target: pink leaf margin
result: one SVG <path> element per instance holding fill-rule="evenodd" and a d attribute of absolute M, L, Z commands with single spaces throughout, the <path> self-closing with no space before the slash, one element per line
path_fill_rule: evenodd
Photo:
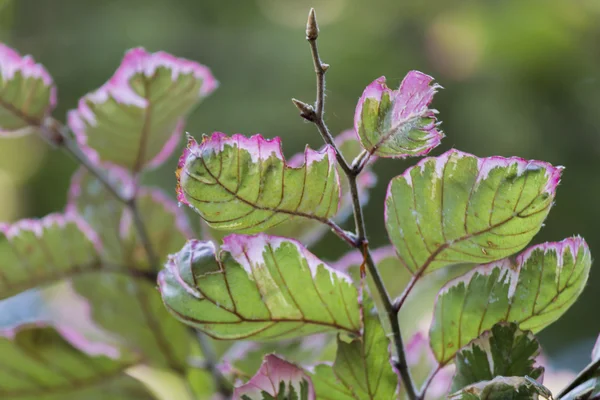
<path fill-rule="evenodd" d="M 444 137 L 444 133 L 438 129 L 437 110 L 428 108 L 434 96 L 442 86 L 436 83 L 432 84 L 434 78 L 419 71 L 413 70 L 408 72 L 397 90 L 392 90 L 387 87 L 385 76 L 381 76 L 366 87 L 357 104 L 354 117 L 354 129 L 358 138 L 363 142 L 358 134 L 362 119 L 362 113 L 364 104 L 367 99 L 373 99 L 380 103 L 384 93 L 389 94 L 392 105 L 392 124 L 395 126 L 414 117 L 431 118 L 432 122 L 421 129 L 429 133 L 426 146 L 412 156 L 422 156 L 428 154 L 431 150 L 439 145 Z M 404 158 L 408 155 L 400 154 L 392 158 Z M 362 143 L 367 147 L 374 147 L 373 143 Z M 375 152 L 368 148 L 370 152 Z"/>
<path fill-rule="evenodd" d="M 144 48 L 138 47 L 128 51 L 113 76 L 97 90 L 86 95 L 79 100 L 77 109 L 69 111 L 67 117 L 68 124 L 75 136 L 77 143 L 91 161 L 97 164 L 101 163 L 99 153 L 87 144 L 86 124 L 96 125 L 97 121 L 95 115 L 87 104 L 88 101 L 94 103 L 104 103 L 111 97 L 120 104 L 144 108 L 149 107 L 148 100 L 138 95 L 131 87 L 130 82 L 131 78 L 137 74 L 142 74 L 147 77 L 152 77 L 158 68 L 164 67 L 171 70 L 172 80 L 176 80 L 180 74 L 192 74 L 197 79 L 202 79 L 202 84 L 198 94 L 199 99 L 207 97 L 220 85 L 208 67 L 193 61 L 177 57 L 165 52 L 148 53 Z M 185 122 L 181 119 L 162 149 L 146 166 L 152 168 L 156 167 L 164 162 L 177 146 Z"/>
<path fill-rule="evenodd" d="M 268 354 L 265 358 L 258 372 L 245 384 L 234 389 L 233 400 L 241 400 L 243 395 L 247 395 L 248 397 L 258 399 L 262 398 L 261 392 L 264 391 L 275 397 L 278 395 L 280 381 L 286 382 L 286 389 L 289 381 L 295 388 L 297 393 L 300 394 L 300 382 L 305 379 L 308 384 L 308 400 L 315 400 L 316 398 L 314 387 L 310 378 L 301 368 L 280 358 L 274 354 Z"/>
<path fill-rule="evenodd" d="M 188 143 L 179 160 L 176 173 L 177 181 L 176 193 L 178 202 L 192 207 L 186 198 L 181 183 L 182 175 L 186 173 L 187 166 L 196 159 L 212 154 L 218 154 L 224 151 L 225 147 L 236 147 L 247 151 L 250 155 L 253 162 L 267 159 L 273 155 L 284 163 L 288 168 L 298 169 L 309 167 L 313 163 L 321 161 L 327 157 L 330 171 L 334 171 L 339 187 L 339 176 L 336 171 L 335 166 L 336 161 L 335 150 L 332 146 L 327 145 L 318 151 L 305 147 L 304 158 L 294 157 L 287 163 L 283 154 L 281 138 L 265 139 L 262 135 L 258 134 L 248 137 L 241 134 L 236 134 L 229 136 L 221 132 L 215 132 L 210 136 L 204 136 L 200 144 L 192 136 L 188 134 Z"/>
<path fill-rule="evenodd" d="M 29 55 L 22 56 L 15 50 L 5 44 L 0 43 L 0 73 L 5 81 L 13 79 L 16 73 L 20 72 L 26 78 L 40 79 L 45 85 L 50 87 L 50 95 L 48 108 L 45 112 L 50 113 L 56 107 L 57 101 L 57 90 L 55 85 L 51 76 L 44 66 L 38 63 Z M 25 130 L 16 132 L 3 130 L 0 125 L 0 134 L 14 136 L 18 136 L 28 132 Z"/>

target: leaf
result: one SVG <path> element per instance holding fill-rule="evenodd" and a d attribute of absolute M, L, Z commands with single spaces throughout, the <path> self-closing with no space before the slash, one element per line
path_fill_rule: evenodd
<path fill-rule="evenodd" d="M 260 366 L 265 356 L 272 353 L 282 357 L 289 361 L 302 365 L 309 365 L 325 361 L 333 360 L 337 346 L 334 335 L 322 334 L 317 334 L 299 338 L 265 342 L 238 341 L 228 348 L 221 358 L 220 369 L 225 375 L 234 378 L 238 376 L 251 376 Z"/>
<path fill-rule="evenodd" d="M 221 133 L 214 133 L 211 137 L 204 136 L 200 145 L 190 136 L 188 145 L 179 161 L 177 193 L 179 201 L 190 206 L 212 227 L 216 229 L 249 233 L 259 232 L 275 226 L 293 217 L 301 217 L 323 222 L 337 213 L 340 194 L 340 185 L 335 163 L 335 152 L 331 146 L 326 146 L 320 153 L 306 148 L 303 165 L 286 163 L 282 153 L 280 138 L 268 140 L 259 135 L 248 138 L 238 134 L 228 137 Z"/>
<path fill-rule="evenodd" d="M 587 280 L 591 263 L 591 256 L 587 245 L 581 237 L 572 237 L 559 242 L 546 243 L 531 247 L 513 260 L 506 259 L 477 267 L 467 274 L 448 283 L 437 296 L 433 320 L 430 330 L 430 343 L 437 360 L 442 364 L 450 362 L 458 350 L 498 322 L 516 322 L 521 330 L 529 330 L 536 333 L 556 320 L 573 304 L 583 289 Z"/>
<path fill-rule="evenodd" d="M 488 381 L 498 376 L 517 376 L 524 377 L 528 376 L 534 379 L 540 378 L 544 372 L 544 368 L 540 366 L 535 366 L 536 358 L 540 353 L 540 347 L 539 343 L 532 333 L 519 330 L 517 324 L 498 323 L 465 346 L 456 354 L 456 373 L 453 379 L 451 391 L 454 392 L 468 385 L 482 381 Z"/>
<path fill-rule="evenodd" d="M 99 259 L 101 245 L 96 234 L 85 221 L 76 215 L 72 214 L 51 214 L 39 220 L 32 220 L 26 219 L 9 226 L 0 227 L 0 299 L 4 299 L 25 290 L 82 274 L 111 269 L 111 266 L 103 266 Z M 128 271 L 123 269 L 124 274 Z"/>
<path fill-rule="evenodd" d="M 268 233 L 272 235 L 295 238 L 308 247 L 317 243 L 330 229 L 327 225 L 315 220 L 304 218 L 294 218 L 270 229 Z M 332 218 L 335 223 L 340 224 L 344 222 L 353 215 L 353 207 L 351 193 L 346 176 L 338 165 L 337 168 L 340 179 L 340 184 L 341 194 L 338 213 Z M 362 148 L 356 137 L 354 130 L 346 130 L 335 137 L 335 142 L 338 149 L 344 155 L 347 160 L 351 160 L 359 154 Z M 363 206 L 367 204 L 369 200 L 369 190 L 375 186 L 377 182 L 377 177 L 367 163 L 367 165 L 356 179 L 356 181 L 359 197 Z M 295 155 L 291 158 L 289 163 L 292 165 L 301 163 L 304 156 L 303 152 Z"/>
<path fill-rule="evenodd" d="M 136 364 L 138 360 L 113 360 L 104 356 L 98 357 L 88 356 L 72 346 L 51 327 L 40 327 L 32 328 L 22 327 L 14 331 L 14 336 L 0 338 L 0 352 L 2 356 L 0 363 L 0 398 L 8 400 L 16 399 L 25 400 L 99 400 L 108 398 L 112 400 L 151 399 L 142 384 L 125 374 L 128 368 Z"/>
<path fill-rule="evenodd" d="M 281 359 L 274 355 L 267 355 L 260 369 L 257 373 L 250 381 L 234 390 L 233 400 L 260 400 L 267 399 L 312 400 L 316 399 L 313 386 L 309 377 L 297 366 Z M 294 393 L 293 397 L 290 393 Z"/>
<path fill-rule="evenodd" d="M 183 119 L 199 101 L 214 91 L 218 84 L 208 68 L 195 62 L 175 57 L 164 52 L 148 53 L 142 48 L 135 48 L 127 52 L 121 64 L 113 76 L 103 86 L 79 100 L 78 108 L 68 113 L 68 123 L 74 134 L 79 145 L 94 163 L 106 162 L 120 166 L 136 174 L 147 167 L 155 167 L 163 163 L 177 145 L 183 128 Z"/>
<path fill-rule="evenodd" d="M 418 331 L 406 344 L 405 348 L 407 364 L 410 370 L 411 376 L 416 387 L 422 387 L 433 371 L 437 369 L 439 365 L 432 352 L 429 346 L 429 339 L 426 331 Z M 451 364 L 438 371 L 435 376 L 427 388 L 426 397 L 428 400 L 439 399 L 446 399 L 454 373 L 454 365 Z M 400 388 L 401 398 L 406 398 L 404 387 L 401 384 Z"/>
<path fill-rule="evenodd" d="M 371 300 L 366 299 L 361 310 L 364 325 L 361 336 L 348 343 L 338 338 L 338 349 L 335 362 L 332 367 L 325 365 L 318 365 L 312 375 L 316 393 L 319 399 L 354 399 L 358 400 L 369 399 L 396 399 L 396 393 L 398 386 L 398 377 L 392 368 L 389 349 L 390 343 L 382 326 Z"/>
<path fill-rule="evenodd" d="M 479 399 L 494 400 L 536 400 L 539 393 L 535 385 L 532 385 L 525 377 L 497 377 L 492 380 L 476 383 L 467 387 L 456 393 L 449 395 L 447 399 L 454 400 L 475 400 Z"/>
<path fill-rule="evenodd" d="M 386 198 L 385 220 L 388 234 L 399 256 L 409 270 L 420 274 L 458 263 L 484 263 L 504 258 L 524 248 L 541 227 L 553 202 L 562 167 L 554 167 L 547 163 L 516 158 L 493 157 L 480 159 L 472 155 L 451 150 L 438 157 L 425 159 L 390 182 Z"/>
<path fill-rule="evenodd" d="M 56 105 L 56 88 L 52 78 L 42 65 L 35 62 L 31 56 L 22 56 L 14 50 L 0 42 L 0 136 L 17 135 L 28 133 L 42 125 L 45 117 L 49 115 Z"/>
<path fill-rule="evenodd" d="M 79 214 L 88 222 L 97 233 L 103 245 L 102 260 L 116 264 L 127 264 L 141 270 L 148 270 L 149 266 L 143 244 L 139 237 L 129 210 L 92 175 L 83 168 L 75 173 L 71 181 L 67 211 Z M 166 259 L 167 255 L 178 250 L 192 234 L 185 215 L 175 202 L 158 189 L 145 187 L 137 188 L 133 180 L 119 168 L 108 168 L 108 177 L 112 184 L 119 188 L 123 195 L 131 195 L 137 190 L 137 206 L 140 213 L 144 218 L 150 241 L 158 257 L 162 260 Z"/>
<path fill-rule="evenodd" d="M 438 111 L 428 108 L 434 95 L 441 86 L 436 84 L 430 85 L 434 78 L 417 71 L 410 71 L 403 80 L 398 90 L 392 90 L 387 87 L 385 77 L 381 77 L 368 85 L 358 102 L 355 113 L 354 126 L 364 148 L 376 156 L 398 158 L 424 155 L 439 145 L 444 134 L 439 130 L 436 115 Z"/>
<path fill-rule="evenodd" d="M 249 339 L 258 340 L 292 338 L 320 332 L 339 330 L 357 334 L 360 329 L 358 293 L 347 276 L 333 270 L 295 241 L 263 234 L 252 236 L 232 234 L 225 238 L 222 248 L 217 254 L 212 242 L 190 240 L 178 254 L 173 255 L 159 275 L 158 282 L 165 306 L 179 320 L 203 331 L 213 338 L 222 339 Z"/>
<path fill-rule="evenodd" d="M 150 392 L 159 400 L 199 400 L 192 395 L 183 377 L 180 376 L 172 371 L 147 367 L 149 366 L 140 364 L 128 369 L 127 374 L 144 383 Z"/>

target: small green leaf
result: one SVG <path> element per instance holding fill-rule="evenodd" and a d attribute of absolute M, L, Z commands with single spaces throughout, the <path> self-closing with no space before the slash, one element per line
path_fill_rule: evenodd
<path fill-rule="evenodd" d="M 316 392 L 319 399 L 354 399 L 358 400 L 389 399 L 395 399 L 398 386 L 398 377 L 391 367 L 389 347 L 390 343 L 374 309 L 372 300 L 366 299 L 361 309 L 364 324 L 361 337 L 355 339 L 348 343 L 338 338 L 338 349 L 336 359 L 332 367 L 325 365 L 317 366 L 312 376 Z"/>
<path fill-rule="evenodd" d="M 586 284 L 591 263 L 591 256 L 587 245 L 581 237 L 574 237 L 558 242 L 546 243 L 532 247 L 519 255 L 515 260 L 505 259 L 475 268 L 467 274 L 448 283 L 439 294 L 436 303 L 433 320 L 430 330 L 430 343 L 433 351 L 440 364 L 448 363 L 461 348 L 498 322 L 516 322 L 521 330 L 539 331 L 556 320 L 574 303 Z"/>
<path fill-rule="evenodd" d="M 190 136 L 188 146 L 179 160 L 178 179 L 178 200 L 196 210 L 211 227 L 222 230 L 252 233 L 266 230 L 294 217 L 300 217 L 323 222 L 337 213 L 340 194 L 339 178 L 335 164 L 335 150 L 327 145 L 321 153 L 306 148 L 303 163 L 286 163 L 282 153 L 280 138 L 268 140 L 259 135 L 248 138 L 238 134 L 228 137 L 221 133 L 215 133 L 209 137 L 205 136 L 199 145 Z"/>
<path fill-rule="evenodd" d="M 204 331 L 210 336 L 220 339 L 251 339 L 258 340 L 291 338 L 321 332 L 340 330 L 356 334 L 360 331 L 360 316 L 357 290 L 347 276 L 331 269 L 296 241 L 261 234 L 254 236 L 232 234 L 225 238 L 220 252 L 216 254 L 213 243 L 190 240 L 178 254 L 173 255 L 159 276 L 159 286 L 166 308 L 179 320 Z"/>
<path fill-rule="evenodd" d="M 77 109 L 70 111 L 68 115 L 68 124 L 74 133 L 79 146 L 94 163 L 108 162 L 120 166 L 136 174 L 146 167 L 154 167 L 163 163 L 176 147 L 181 136 L 184 124 L 183 119 L 199 101 L 214 91 L 218 84 L 208 68 L 195 62 L 175 57 L 163 52 L 149 53 L 140 47 L 127 52 L 121 64 L 111 79 L 100 88 L 80 99 Z"/>
<path fill-rule="evenodd" d="M 234 389 L 233 400 L 312 400 L 316 399 L 312 383 L 309 377 L 297 366 L 281 359 L 274 355 L 267 355 L 264 360 L 262 365 L 257 373 L 245 384 Z"/>
<path fill-rule="evenodd" d="M 415 274 L 429 272 L 451 264 L 464 263 L 486 263 L 506 257 L 524 248 L 539 230 L 551 207 L 562 169 L 540 161 L 528 161 L 518 158 L 493 157 L 480 159 L 472 155 L 451 150 L 438 157 L 425 159 L 391 181 L 387 192 L 385 217 L 388 234 L 404 265 Z"/>
<path fill-rule="evenodd" d="M 126 375 L 127 370 L 135 365 L 140 360 L 132 359 L 114 360 L 103 356 L 99 357 L 88 356 L 74 347 L 53 329 L 48 327 L 25 328 L 17 328 L 10 337 L 0 337 L 0 398 L 7 400 L 101 400 L 105 399 L 118 400 L 129 400 L 133 399 L 148 400 L 153 399 L 141 383 Z"/>
<path fill-rule="evenodd" d="M 536 400 L 539 393 L 537 387 L 533 385 L 524 377 L 497 377 L 492 380 L 479 382 L 466 387 L 456 393 L 449 395 L 447 399 L 454 400 Z"/>
<path fill-rule="evenodd" d="M 430 150 L 439 145 L 444 135 L 437 127 L 436 116 L 437 111 L 428 108 L 434 95 L 441 86 L 436 84 L 431 85 L 433 78 L 418 71 L 410 71 L 403 80 L 398 90 L 392 90 L 387 87 L 385 77 L 381 77 L 367 86 L 357 105 L 354 120 L 354 126 L 364 148 L 376 156 L 400 158 L 427 154 Z"/>
<path fill-rule="evenodd" d="M 539 343 L 532 333 L 519 330 L 517 324 L 499 323 L 492 327 L 490 331 L 486 331 L 460 350 L 456 356 L 456 371 L 452 384 L 451 391 L 454 392 L 468 385 L 482 381 L 488 381 L 498 376 L 520 376 L 529 379 L 537 379 L 543 374 L 544 368 L 540 366 L 534 366 L 536 357 L 540 354 L 540 347 Z"/>
<path fill-rule="evenodd" d="M 0 137 L 8 135 L 18 135 L 31 132 L 43 124 L 45 117 L 49 115 L 56 105 L 56 88 L 50 75 L 42 65 L 38 64 L 29 56 L 23 57 L 10 47 L 0 43 Z"/>

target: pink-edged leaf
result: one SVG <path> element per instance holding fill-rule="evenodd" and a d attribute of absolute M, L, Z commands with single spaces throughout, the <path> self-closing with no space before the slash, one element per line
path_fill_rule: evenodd
<path fill-rule="evenodd" d="M 428 108 L 434 95 L 441 86 L 432 83 L 434 78 L 417 71 L 410 71 L 403 80 L 398 90 L 392 90 L 387 87 L 385 77 L 381 77 L 368 85 L 358 102 L 355 113 L 354 122 L 354 127 L 365 149 L 376 156 L 398 158 L 424 155 L 440 144 L 444 134 L 439 130 L 436 115 L 438 111 Z"/>
<path fill-rule="evenodd" d="M 72 213 L 66 214 L 52 214 L 41 219 L 35 220 L 26 219 L 0 229 L 0 299 L 7 298 L 25 290 L 75 276 L 100 270 L 102 266 L 99 255 L 102 249 L 98 236 L 82 218 Z"/>
<path fill-rule="evenodd" d="M 18 52 L 0 42 L 0 137 L 10 135 L 19 135 L 34 131 L 42 125 L 45 117 L 49 115 L 56 105 L 56 88 L 50 75 L 42 65 L 35 62 L 31 56 L 21 56 Z"/>
<path fill-rule="evenodd" d="M 536 333 L 556 320 L 574 303 L 586 284 L 591 264 L 591 256 L 586 242 L 581 237 L 572 237 L 559 242 L 551 242 L 530 247 L 514 259 L 508 258 L 477 267 L 463 276 L 448 283 L 439 293 L 436 302 L 433 320 L 430 330 L 430 342 L 433 352 L 440 363 L 445 364 L 452 360 L 457 351 L 498 322 L 517 322 L 520 329 Z"/>
<path fill-rule="evenodd" d="M 219 339 L 244 339 L 263 340 L 293 338 L 321 332 L 345 331 L 356 334 L 360 329 L 358 294 L 349 277 L 332 269 L 311 253 L 297 241 L 263 234 L 252 236 L 232 234 L 225 238 L 221 250 L 217 252 L 213 243 L 190 240 L 179 253 L 173 255 L 159 275 L 158 282 L 165 306 L 177 318 L 187 324 L 202 330 L 212 337 Z"/>
<path fill-rule="evenodd" d="M 258 372 L 245 384 L 234 389 L 233 400 L 264 400 L 263 391 L 275 398 L 296 398 L 300 400 L 316 400 L 314 389 L 311 380 L 304 372 L 301 368 L 280 358 L 272 354 L 266 356 L 262 365 Z M 296 397 L 292 397 L 290 393 L 295 393 Z"/>
<path fill-rule="evenodd" d="M 140 362 L 140 358 L 127 358 L 113 359 L 102 356 L 93 356 L 83 353 L 70 343 L 71 338 L 48 324 L 42 322 L 37 324 L 28 324 L 15 327 L 9 336 L 0 336 L 0 398 L 8 400 L 38 400 L 73 399 L 100 400 L 108 398 L 112 400 L 129 400 L 133 398 L 143 400 L 153 399 L 141 383 L 125 374 L 128 369 Z"/>
<path fill-rule="evenodd" d="M 183 128 L 183 119 L 199 101 L 214 91 L 218 84 L 208 68 L 193 61 L 175 57 L 165 52 L 148 53 L 143 48 L 136 48 L 127 52 L 121 64 L 110 80 L 97 90 L 81 98 L 77 109 L 70 111 L 68 115 L 68 122 L 80 146 L 94 163 L 108 162 L 122 167 L 134 173 L 139 173 L 143 168 L 159 166 L 172 152 L 180 139 Z"/>
<path fill-rule="evenodd" d="M 327 145 L 321 152 L 306 148 L 303 158 L 292 163 L 286 161 L 283 156 L 280 139 L 266 140 L 260 134 L 247 138 L 239 134 L 230 137 L 220 133 L 213 133 L 210 137 L 205 135 L 199 144 L 190 136 L 188 145 L 180 159 L 177 172 L 178 184 L 177 191 L 179 201 L 192 207 L 211 227 L 221 230 L 255 233 L 266 230 L 295 217 L 324 222 L 337 213 L 340 194 L 340 186 L 335 159 L 335 150 Z"/>
<path fill-rule="evenodd" d="M 460 263 L 486 263 L 506 257 L 523 249 L 540 229 L 553 203 L 562 169 L 540 161 L 498 157 L 478 158 L 470 154 L 451 150 L 438 157 L 426 158 L 400 175 L 392 179 L 388 187 L 385 212 L 386 227 L 391 241 L 404 265 L 412 272 L 422 274 L 450 265 Z"/>

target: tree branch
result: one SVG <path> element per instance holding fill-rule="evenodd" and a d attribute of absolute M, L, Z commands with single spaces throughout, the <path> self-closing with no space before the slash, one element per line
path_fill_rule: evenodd
<path fill-rule="evenodd" d="M 352 166 L 348 164 L 335 144 L 333 137 L 323 119 L 324 107 L 325 74 L 329 67 L 327 64 L 323 64 L 318 53 L 317 40 L 319 31 L 314 8 L 309 13 L 306 31 L 306 38 L 310 45 L 316 76 L 316 101 L 314 107 L 295 99 L 292 100 L 300 111 L 301 116 L 315 125 L 326 143 L 332 146 L 335 150 L 338 163 L 346 175 L 350 186 L 356 230 L 356 238 L 352 246 L 363 250 L 365 257 L 365 263 L 375 283 L 376 288 L 379 293 L 392 329 L 393 340 L 398 359 L 395 363 L 404 385 L 407 394 L 410 400 L 417 400 L 417 393 L 407 365 L 406 356 L 398 320 L 398 311 L 394 306 L 376 266 L 369 248 L 364 219 L 356 180 L 368 160 L 368 154 L 361 154 Z"/>

